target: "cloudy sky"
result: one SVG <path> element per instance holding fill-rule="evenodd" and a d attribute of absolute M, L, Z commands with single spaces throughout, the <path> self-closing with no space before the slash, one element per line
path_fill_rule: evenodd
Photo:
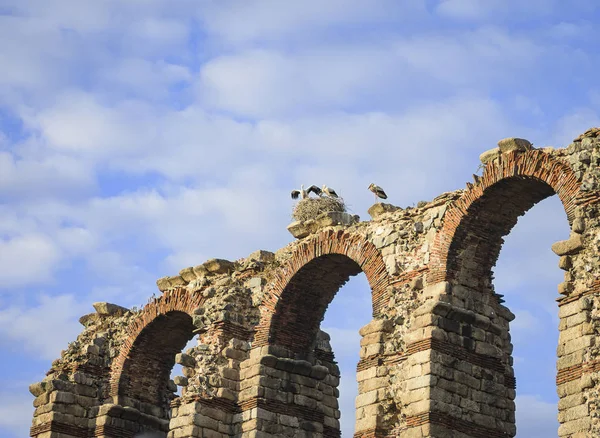
<path fill-rule="evenodd" d="M 366 186 L 373 181 L 386 189 L 391 203 L 404 207 L 463 186 L 479 166 L 478 154 L 495 146 L 500 138 L 515 136 L 529 139 L 536 146 L 565 146 L 588 127 L 600 125 L 599 7 L 597 0 L 403 0 L 310 0 L 285 2 L 277 0 L 0 0 L 0 359 L 0 437 L 27 437 L 33 407 L 27 385 L 40 380 L 62 348 L 79 333 L 78 316 L 92 311 L 91 302 L 105 300 L 128 306 L 143 304 L 156 291 L 155 280 L 212 257 L 238 259 L 257 249 L 275 250 L 293 239 L 285 229 L 290 220 L 289 190 L 303 184 L 327 184 L 336 189 L 363 220 L 373 199 Z M 549 244 L 569 235 L 565 217 L 557 198 L 551 198 L 527 213 L 508 238 L 496 271 L 496 285 L 517 317 L 512 327 L 518 387 L 519 437 L 544 438 L 556 435 L 555 355 L 557 332 L 556 286 L 563 278 Z M 342 411 L 345 436 L 351 436 L 355 387 L 352 371 L 358 359 L 358 328 L 369 321 L 369 294 L 363 274 L 349 283 L 335 299 L 322 326 L 331 332 L 342 370 Z"/>

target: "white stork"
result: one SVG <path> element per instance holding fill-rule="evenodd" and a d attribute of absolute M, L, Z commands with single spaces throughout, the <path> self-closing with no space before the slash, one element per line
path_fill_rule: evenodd
<path fill-rule="evenodd" d="M 387 199 L 387 196 L 383 189 L 373 183 L 372 183 L 368 186 L 369 190 L 373 192 L 375 196 L 377 202 L 380 202 L 378 198 L 385 199 Z"/>
<path fill-rule="evenodd" d="M 292 190 L 291 195 L 292 199 L 306 199 L 312 191 L 314 194 L 319 195 L 321 194 L 321 189 L 314 185 L 305 190 L 303 185 L 301 185 L 301 189 L 299 190 Z"/>
<path fill-rule="evenodd" d="M 338 196 L 334 189 L 327 187 L 324 183 L 322 187 L 322 192 L 329 196 L 330 197 L 334 198 L 338 198 Z"/>

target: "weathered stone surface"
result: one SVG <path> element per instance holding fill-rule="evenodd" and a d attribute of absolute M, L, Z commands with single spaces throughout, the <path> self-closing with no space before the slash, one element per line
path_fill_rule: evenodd
<path fill-rule="evenodd" d="M 524 139 L 511 137 L 512 138 L 507 138 L 503 139 L 498 142 L 498 146 L 501 153 L 505 153 L 514 151 L 523 152 L 527 151 L 532 149 L 532 145 L 529 141 Z"/>
<path fill-rule="evenodd" d="M 368 209 L 368 213 L 372 219 L 376 219 L 383 214 L 393 212 L 400 210 L 401 208 L 388 203 L 375 203 Z"/>
<path fill-rule="evenodd" d="M 203 263 L 203 265 L 207 270 L 209 272 L 213 274 L 222 274 L 230 272 L 234 269 L 234 263 L 230 261 L 222 259 L 218 259 L 214 258 L 216 259 L 211 259 Z"/>
<path fill-rule="evenodd" d="M 115 304 L 104 302 L 96 302 L 92 304 L 94 308 L 99 315 L 106 316 L 120 316 L 125 314 L 129 309 Z"/>
<path fill-rule="evenodd" d="M 36 382 L 38 383 L 30 384 L 29 389 L 30 393 L 36 397 L 40 396 L 41 395 L 46 391 L 45 384 L 42 382 Z"/>
<path fill-rule="evenodd" d="M 79 323 L 85 327 L 86 327 L 92 324 L 98 320 L 98 314 L 95 312 L 92 313 L 84 315 L 79 318 Z"/>
<path fill-rule="evenodd" d="M 184 279 L 179 275 L 176 276 L 168 277 L 169 286 L 172 287 L 181 287 L 186 285 L 186 283 Z"/>
<path fill-rule="evenodd" d="M 356 215 L 352 215 L 346 212 L 337 212 L 325 212 L 321 214 L 315 218 L 315 222 L 317 229 L 326 227 L 330 226 L 341 225 L 351 225 L 359 221 L 359 217 Z"/>
<path fill-rule="evenodd" d="M 378 332 L 388 332 L 392 331 L 393 327 L 393 321 L 386 319 L 378 319 L 370 321 L 370 323 L 364 326 L 359 330 L 359 335 L 364 336 Z"/>
<path fill-rule="evenodd" d="M 191 356 L 187 354 L 183 353 L 178 353 L 175 357 L 175 363 L 179 364 L 185 367 L 194 367 L 196 363 L 195 359 Z"/>
<path fill-rule="evenodd" d="M 486 164 L 491 161 L 499 157 L 500 153 L 500 149 L 498 147 L 486 151 L 481 154 L 479 158 L 482 164 Z"/>
<path fill-rule="evenodd" d="M 580 234 L 572 234 L 568 240 L 559 241 L 552 245 L 552 251 L 556 254 L 560 256 L 571 255 L 578 253 L 582 249 L 584 245 L 583 239 Z"/>
<path fill-rule="evenodd" d="M 275 254 L 271 252 L 263 250 L 257 250 L 249 255 L 246 259 L 255 260 L 268 263 L 272 262 L 275 258 Z"/>
<path fill-rule="evenodd" d="M 193 270 L 193 267 L 189 267 L 182 269 L 179 273 L 179 274 L 185 282 L 189 282 L 197 278 L 197 277 Z"/>
<path fill-rule="evenodd" d="M 558 285 L 558 293 L 562 295 L 567 295 L 571 292 L 573 288 L 571 283 L 567 282 L 563 282 Z"/>
<path fill-rule="evenodd" d="M 202 277 L 208 275 L 208 271 L 205 265 L 203 264 L 192 267 L 193 271 L 197 278 L 198 277 Z"/>
<path fill-rule="evenodd" d="M 572 261 L 570 257 L 571 256 L 561 256 L 559 260 L 559 268 L 568 271 L 572 266 Z"/>
<path fill-rule="evenodd" d="M 159 278 L 156 283 L 158 288 L 162 293 L 171 287 L 170 284 L 169 277 L 161 277 L 163 278 Z"/>
<path fill-rule="evenodd" d="M 287 226 L 288 231 L 295 237 L 301 239 L 317 232 L 321 229 L 326 227 L 343 225 L 346 226 L 354 224 L 359 221 L 359 217 L 345 212 L 339 212 L 334 211 L 330 212 L 326 212 L 319 214 L 316 218 L 302 222 L 298 221 L 293 222 Z"/>
<path fill-rule="evenodd" d="M 574 220 L 573 223 L 572 227 L 572 231 L 579 234 L 583 233 L 585 230 L 585 222 L 583 218 L 579 217 Z"/>
<path fill-rule="evenodd" d="M 183 376 L 176 376 L 173 378 L 173 382 L 178 386 L 180 386 L 184 387 L 188 385 L 188 378 L 187 378 Z"/>
<path fill-rule="evenodd" d="M 313 228 L 311 226 L 313 222 L 309 221 L 305 222 L 295 221 L 287 226 L 287 230 L 296 238 L 300 239 L 306 237 L 311 234 Z"/>

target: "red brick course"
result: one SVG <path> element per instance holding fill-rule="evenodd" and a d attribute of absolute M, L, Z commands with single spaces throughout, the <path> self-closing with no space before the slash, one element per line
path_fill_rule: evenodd
<path fill-rule="evenodd" d="M 348 281 L 349 277 L 364 271 L 371 286 L 374 318 L 378 316 L 386 302 L 386 290 L 391 285 L 381 253 L 362 236 L 342 231 L 326 231 L 298 245 L 289 261 L 278 270 L 278 274 L 267 291 L 261 307 L 261 318 L 254 340 L 254 346 L 275 344 L 287 347 L 292 350 L 305 352 L 309 349 L 327 307 L 341 286 Z"/>
<path fill-rule="evenodd" d="M 111 370 L 109 395 L 113 397 L 125 396 L 157 405 L 162 405 L 161 394 L 165 392 L 170 372 L 174 364 L 175 355 L 181 351 L 193 336 L 192 314 L 194 309 L 203 304 L 205 298 L 199 293 L 192 293 L 181 287 L 166 292 L 144 307 L 134 322 L 129 325 L 127 338 L 121 348 L 119 356 L 114 360 Z"/>
<path fill-rule="evenodd" d="M 441 281 L 460 280 L 464 270 L 470 269 L 471 277 L 489 281 L 491 268 L 495 265 L 502 243 L 502 237 L 509 233 L 519 217 L 536 203 L 556 193 L 562 201 L 569 224 L 573 222 L 576 206 L 585 205 L 595 200 L 580 190 L 580 184 L 575 174 L 567 164 L 540 150 L 532 150 L 524 153 L 510 152 L 487 164 L 484 174 L 475 185 L 470 184 L 460 199 L 453 203 L 445 215 L 442 229 L 438 232 L 432 251 L 428 283 L 433 284 Z"/>

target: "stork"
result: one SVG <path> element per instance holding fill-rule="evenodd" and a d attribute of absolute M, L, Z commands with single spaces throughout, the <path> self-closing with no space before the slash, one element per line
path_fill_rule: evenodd
<path fill-rule="evenodd" d="M 330 197 L 334 198 L 338 198 L 338 196 L 334 189 L 327 187 L 324 183 L 322 187 L 322 192 L 329 196 Z"/>
<path fill-rule="evenodd" d="M 369 190 L 373 192 L 378 203 L 380 202 L 378 198 L 385 199 L 387 199 L 387 196 L 383 189 L 373 183 L 372 183 L 368 186 Z"/>
<path fill-rule="evenodd" d="M 303 185 L 302 184 L 300 190 L 292 190 L 291 195 L 292 199 L 304 199 L 308 198 L 310 193 L 312 192 L 316 194 L 316 195 L 320 195 L 321 193 L 321 189 L 314 185 L 305 190 Z"/>

